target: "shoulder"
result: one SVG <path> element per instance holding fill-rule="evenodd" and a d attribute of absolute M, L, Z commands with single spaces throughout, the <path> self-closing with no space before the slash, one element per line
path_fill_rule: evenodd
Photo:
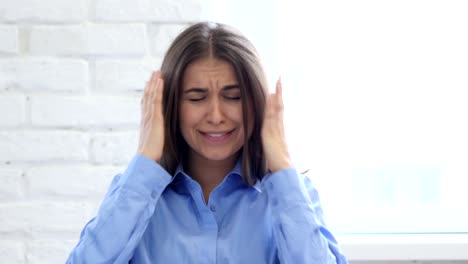
<path fill-rule="evenodd" d="M 261 183 L 262 188 L 285 188 L 290 190 L 293 189 L 298 188 L 306 192 L 315 192 L 315 188 L 312 181 L 310 177 L 303 173 L 298 172 L 296 168 L 292 167 L 278 171 L 272 173 L 272 172 L 268 173 L 262 178 Z"/>

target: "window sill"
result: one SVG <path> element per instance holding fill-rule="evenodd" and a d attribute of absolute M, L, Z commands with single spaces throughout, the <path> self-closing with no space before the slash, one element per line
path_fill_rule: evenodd
<path fill-rule="evenodd" d="M 468 234 L 388 234 L 383 235 L 363 234 L 356 234 L 354 235 L 342 235 L 337 237 L 340 245 L 346 257 L 351 261 L 379 261 L 386 260 L 395 261 L 434 260 L 468 260 Z"/>

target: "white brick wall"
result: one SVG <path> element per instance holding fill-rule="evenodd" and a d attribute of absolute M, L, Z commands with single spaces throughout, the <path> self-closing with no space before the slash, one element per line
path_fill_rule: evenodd
<path fill-rule="evenodd" d="M 93 24 L 62 26 L 51 25 L 43 26 L 35 26 L 31 28 L 29 45 L 31 53 L 35 55 L 52 55 L 75 56 L 145 56 L 147 43 L 145 32 L 145 24 Z"/>
<path fill-rule="evenodd" d="M 31 100 L 31 121 L 33 125 L 44 127 L 69 127 L 82 128 L 86 127 L 117 128 L 120 126 L 126 126 L 130 125 L 133 127 L 139 123 L 140 117 L 140 98 L 134 95 L 121 96 L 105 95 L 70 96 L 50 95 L 43 95 L 39 96 L 33 96 Z"/>
<path fill-rule="evenodd" d="M 76 245 L 76 241 L 66 240 L 62 240 L 58 239 L 54 240 L 48 240 L 42 239 L 40 240 L 33 240 L 29 241 L 26 247 L 27 251 L 26 258 L 29 263 L 64 263 L 63 256 L 69 255 L 70 248 L 72 248 Z"/>
<path fill-rule="evenodd" d="M 17 240 L 13 240 L 3 239 L 0 242 L 0 256 L 4 259 L 8 261 L 10 263 L 24 263 L 25 261 L 25 246 L 23 242 Z"/>
<path fill-rule="evenodd" d="M 124 60 L 124 59 L 102 59 L 95 61 L 95 80 L 96 82 L 94 88 L 100 91 L 117 91 L 121 92 L 130 91 L 141 91 L 143 88 L 147 80 L 149 75 L 154 68 L 154 65 L 160 65 L 160 60 L 150 59 L 137 60 L 133 59 Z"/>
<path fill-rule="evenodd" d="M 125 0 L 95 0 L 96 4 L 95 17 L 97 21 L 148 21 L 180 23 L 182 21 L 194 21 L 199 18 L 201 11 L 200 1 L 194 0 L 135 0 L 131 1 Z"/>
<path fill-rule="evenodd" d="M 51 165 L 47 166 L 33 167 L 25 172 L 23 178 L 25 187 L 25 196 L 34 200 L 41 199 L 55 199 L 68 200 L 72 201 L 76 199 L 87 200 L 100 199 L 107 189 L 115 173 L 120 169 L 116 167 L 102 166 L 80 165 Z"/>
<path fill-rule="evenodd" d="M 0 97 L 0 113 L 5 113 L 0 120 L 0 126 L 11 127 L 18 126 L 24 124 L 25 120 L 25 110 L 26 100 L 24 95 L 4 95 Z"/>
<path fill-rule="evenodd" d="M 23 189 L 23 173 L 21 169 L 13 168 L 0 168 L 0 203 L 6 201 L 10 200 L 14 200 L 22 198 L 24 190 Z"/>
<path fill-rule="evenodd" d="M 14 1 L 0 1 L 0 19 L 5 22 L 19 22 L 48 23 L 56 22 L 59 23 L 69 23 L 74 22 L 79 23 L 87 19 L 89 9 L 88 11 L 89 0 L 44 0 L 40 1 L 34 0 L 16 0 Z"/>
<path fill-rule="evenodd" d="M 88 61 L 79 59 L 42 57 L 38 58 L 31 56 L 19 57 L 5 59 L 0 57 L 0 92 L 3 90 L 11 90 L 15 92 L 22 90 L 26 90 L 42 92 L 49 90 L 52 92 L 64 91 L 65 92 L 82 92 L 88 88 L 89 79 L 88 75 L 89 73 Z"/>
<path fill-rule="evenodd" d="M 137 146 L 139 137 L 139 132 L 135 131 L 133 132 L 103 133 L 96 134 L 91 140 L 91 149 L 92 157 L 89 158 L 96 164 L 120 164 L 131 159 L 132 155 L 133 156 Z"/>
<path fill-rule="evenodd" d="M 77 240 L 84 225 L 95 213 L 114 175 L 123 171 L 136 150 L 139 136 L 140 100 L 143 87 L 151 71 L 158 68 L 165 51 L 176 34 L 189 24 L 200 19 L 201 11 L 201 0 L 16 0 L 0 0 L 0 255 L 1 263 L 63 263 Z"/>
<path fill-rule="evenodd" d="M 18 164 L 30 162 L 40 163 L 52 161 L 55 162 L 59 161 L 64 162 L 68 161 L 79 162 L 83 162 L 87 161 L 89 156 L 88 152 L 89 148 L 89 137 L 88 133 L 75 131 L 67 129 L 57 130 L 14 130 L 0 131 L 0 164 Z"/>
<path fill-rule="evenodd" d="M 17 27 L 14 26 L 0 25 L 0 54 L 4 53 L 6 54 L 10 53 L 15 55 L 18 51 L 18 32 Z"/>
<path fill-rule="evenodd" d="M 183 29 L 186 25 L 177 25 L 165 24 L 159 25 L 150 25 L 149 28 L 150 48 L 151 53 L 155 56 L 163 56 L 166 50 L 169 46 L 171 42 L 171 39 L 178 35 Z M 169 36 L 169 38 L 165 38 L 165 36 Z"/>

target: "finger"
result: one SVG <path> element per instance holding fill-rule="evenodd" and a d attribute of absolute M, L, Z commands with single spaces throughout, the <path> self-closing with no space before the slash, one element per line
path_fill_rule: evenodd
<path fill-rule="evenodd" d="M 151 110 L 151 105 L 153 94 L 153 89 L 154 91 L 153 85 L 154 87 L 155 72 L 153 72 L 151 76 L 150 80 L 148 84 L 148 90 L 145 95 L 143 110 L 143 116 L 145 124 L 150 119 L 152 111 Z"/>
<path fill-rule="evenodd" d="M 276 84 L 276 95 L 281 96 L 282 96 L 282 84 L 281 77 L 279 77 Z"/>
<path fill-rule="evenodd" d="M 159 70 L 155 71 L 154 70 L 152 77 L 152 84 L 153 88 L 152 93 L 153 91 L 153 98 L 152 98 L 153 100 L 156 95 L 156 92 L 159 80 L 161 75 L 161 71 Z"/>
<path fill-rule="evenodd" d="M 275 101 L 274 94 L 270 94 L 267 98 L 265 114 L 267 118 L 269 118 L 274 117 L 275 113 Z"/>
<path fill-rule="evenodd" d="M 152 121 L 150 122 L 153 124 L 161 124 L 162 112 L 162 95 L 163 83 L 161 77 L 160 79 L 161 73 L 160 71 L 156 71 L 154 75 L 154 84 L 152 92 L 151 104 L 150 108 L 151 116 Z"/>
<path fill-rule="evenodd" d="M 152 89 L 151 96 L 151 104 L 154 105 L 158 102 L 156 100 L 157 98 L 157 91 L 159 84 L 159 79 L 156 79 L 156 76 L 155 78 Z"/>
<path fill-rule="evenodd" d="M 146 97 L 149 92 L 150 83 L 152 75 L 152 73 L 150 77 L 145 83 L 145 85 L 142 97 L 140 102 L 143 106 L 144 102 L 144 101 Z"/>
<path fill-rule="evenodd" d="M 156 70 L 154 73 L 156 78 L 156 80 L 160 78 L 161 78 L 161 71 L 160 70 Z"/>
<path fill-rule="evenodd" d="M 152 80 L 151 95 L 148 101 L 150 102 L 148 102 L 151 106 L 150 112 L 152 117 L 154 117 L 155 112 L 157 109 L 156 105 L 155 107 L 156 102 L 158 85 L 159 85 L 159 71 L 155 71 L 153 75 Z"/>
<path fill-rule="evenodd" d="M 273 94 L 271 95 L 272 99 L 272 110 L 276 111 L 277 112 L 281 112 L 283 109 L 282 90 L 282 86 L 281 79 L 278 79 L 276 85 L 276 89 L 275 94 Z"/>
<path fill-rule="evenodd" d="M 283 103 L 282 96 L 283 94 L 282 89 L 283 91 L 282 84 L 281 77 L 280 77 L 277 82 L 276 89 L 276 94 L 277 102 L 280 104 L 281 108 Z"/>
<path fill-rule="evenodd" d="M 143 94 L 140 102 L 141 106 L 141 122 L 144 123 L 145 121 L 148 104 L 147 105 L 151 83 L 152 73 L 148 81 L 146 81 L 144 92 Z"/>
<path fill-rule="evenodd" d="M 145 89 L 145 97 L 146 95 L 145 99 L 147 99 L 151 92 L 151 88 L 152 88 L 154 76 L 154 72 L 152 72 L 152 73 L 149 80 L 147 81 L 147 85 Z"/>
<path fill-rule="evenodd" d="M 164 82 L 162 78 L 158 78 L 156 92 L 156 96 L 155 101 L 156 99 L 156 110 L 157 110 L 159 115 L 162 116 L 163 108 L 162 110 L 163 104 L 162 106 L 164 87 Z"/>
<path fill-rule="evenodd" d="M 143 94 L 140 101 L 141 113 L 141 120 L 145 119 L 144 118 L 145 109 L 145 105 L 147 94 L 149 92 L 147 92 L 149 88 L 148 89 L 149 85 L 149 81 L 147 81 L 145 87 Z"/>

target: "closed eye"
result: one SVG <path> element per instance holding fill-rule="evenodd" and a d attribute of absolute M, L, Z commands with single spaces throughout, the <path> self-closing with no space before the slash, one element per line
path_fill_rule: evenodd
<path fill-rule="evenodd" d="M 225 96 L 226 99 L 235 101 L 240 100 L 241 97 L 239 96 Z"/>
<path fill-rule="evenodd" d="M 195 88 L 191 88 L 184 91 L 185 96 L 186 94 L 186 99 L 192 102 L 198 102 L 204 100 L 207 96 L 208 90 L 204 88 L 200 88 L 194 87 Z"/>
<path fill-rule="evenodd" d="M 227 100 L 236 101 L 240 100 L 241 98 L 240 89 L 238 84 L 234 84 L 232 85 L 228 85 L 224 86 L 223 91 L 223 95 Z"/>
<path fill-rule="evenodd" d="M 200 98 L 188 98 L 188 100 L 192 102 L 196 102 L 204 100 L 206 97 L 202 97 Z"/>

